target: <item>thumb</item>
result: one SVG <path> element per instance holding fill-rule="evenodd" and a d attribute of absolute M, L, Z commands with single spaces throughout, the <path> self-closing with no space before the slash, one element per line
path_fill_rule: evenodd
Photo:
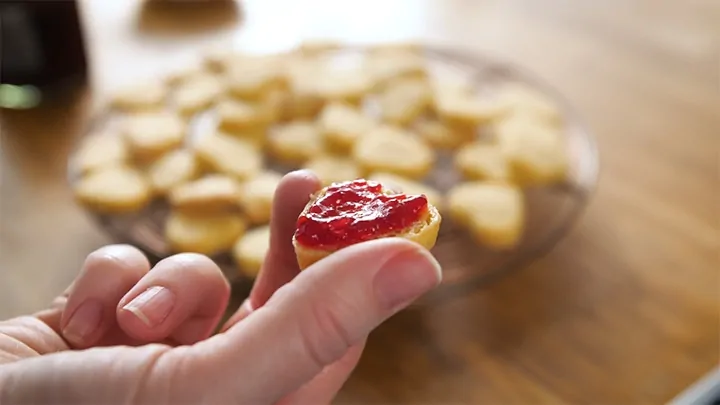
<path fill-rule="evenodd" d="M 350 347 L 363 341 L 376 326 L 438 284 L 441 279 L 440 266 L 428 251 L 415 243 L 400 238 L 387 238 L 363 243 L 346 248 L 311 266 L 276 292 L 269 301 L 245 320 L 222 335 L 194 346 L 191 373 L 194 380 L 204 380 L 205 392 L 215 392 L 224 396 L 215 402 L 273 403 L 308 382 L 326 367 L 340 359 Z"/>

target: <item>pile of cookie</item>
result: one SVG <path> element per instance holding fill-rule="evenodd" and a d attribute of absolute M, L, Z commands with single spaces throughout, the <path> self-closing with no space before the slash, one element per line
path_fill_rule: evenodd
<path fill-rule="evenodd" d="M 423 48 L 414 44 L 390 44 L 353 48 L 351 64 L 337 57 L 348 52 L 341 45 L 330 41 L 308 42 L 286 53 L 258 55 L 227 51 L 207 54 L 202 64 L 160 79 L 124 88 L 114 94 L 110 104 L 121 122 L 115 130 L 102 130 L 86 138 L 70 161 L 79 178 L 73 184 L 77 201 L 92 211 L 113 216 L 139 211 L 160 198 L 172 207 L 165 224 L 165 239 L 174 252 L 195 252 L 212 255 L 231 251 L 244 275 L 255 277 L 267 251 L 272 198 L 283 173 L 274 167 L 309 168 L 326 184 L 363 177 L 394 185 L 407 193 L 421 193 L 456 223 L 465 227 L 480 244 L 497 249 L 513 248 L 522 237 L 525 214 L 524 187 L 549 185 L 564 181 L 569 167 L 561 112 L 553 102 L 532 89 L 515 84 L 503 86 L 488 94 L 479 94 L 471 81 L 442 79 L 433 74 Z M 423 182 L 434 168 L 440 154 L 451 155 L 457 172 L 464 179 L 444 194 Z M 189 141 L 193 119 L 210 113 L 217 125 Z"/>

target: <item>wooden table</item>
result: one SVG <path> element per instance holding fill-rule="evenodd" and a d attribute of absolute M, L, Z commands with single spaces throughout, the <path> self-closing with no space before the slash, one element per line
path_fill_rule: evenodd
<path fill-rule="evenodd" d="M 99 93 L 128 80 L 179 63 L 211 44 L 231 40 L 249 47 L 284 47 L 304 38 L 327 35 L 357 41 L 411 38 L 494 55 L 528 67 L 553 84 L 577 105 L 598 137 L 602 166 L 599 190 L 581 223 L 554 251 L 527 268 L 480 291 L 430 309 L 407 311 L 395 317 L 373 335 L 361 364 L 339 397 L 341 401 L 360 403 L 658 403 L 668 400 L 718 362 L 718 299 L 720 183 L 718 177 L 718 152 L 720 148 L 720 99 L 718 95 L 720 4 L 715 0 L 660 1 L 656 0 L 517 0 L 275 1 L 249 1 L 234 13 L 225 8 L 192 13 L 176 11 L 175 19 L 131 1 L 85 1 L 84 7 L 95 74 L 92 82 Z M 70 282 L 86 254 L 107 241 L 73 202 L 64 179 L 67 152 L 90 111 L 88 94 L 38 112 L 2 113 L 2 150 L 0 315 L 4 317 L 39 309 Z"/>

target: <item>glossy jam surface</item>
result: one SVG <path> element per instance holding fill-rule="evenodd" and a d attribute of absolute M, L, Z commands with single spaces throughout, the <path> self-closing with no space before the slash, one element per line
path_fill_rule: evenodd
<path fill-rule="evenodd" d="M 403 231 L 424 216 L 428 209 L 428 201 L 424 195 L 406 195 L 402 194 L 388 195 L 382 193 L 382 187 L 379 183 L 365 180 L 356 180 L 335 184 L 329 187 L 324 195 L 316 200 L 304 215 L 299 216 L 295 238 L 297 242 L 306 247 L 322 249 L 335 249 Z"/>

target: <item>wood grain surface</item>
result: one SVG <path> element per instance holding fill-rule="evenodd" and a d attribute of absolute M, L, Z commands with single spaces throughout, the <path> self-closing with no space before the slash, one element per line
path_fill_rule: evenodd
<path fill-rule="evenodd" d="M 185 62 L 201 49 L 230 41 L 249 47 L 282 48 L 305 38 L 328 36 L 360 42 L 411 38 L 495 56 L 524 66 L 554 85 L 576 105 L 597 136 L 601 155 L 601 182 L 588 210 L 573 232 L 547 256 L 479 291 L 430 308 L 418 308 L 398 314 L 371 336 L 364 358 L 337 400 L 344 403 L 542 403 L 633 404 L 666 402 L 718 363 L 719 347 L 720 183 L 718 165 L 720 146 L 720 3 L 715 0 L 508 0 L 284 1 L 210 2 L 203 8 L 170 10 L 132 1 L 83 1 L 93 67 L 94 95 L 137 78 Z M 74 203 L 65 182 L 66 157 L 92 110 L 94 98 L 87 91 L 64 98 L 39 111 L 2 112 L 0 215 L 0 317 L 38 310 L 71 281 L 87 253 L 108 241 Z"/>

